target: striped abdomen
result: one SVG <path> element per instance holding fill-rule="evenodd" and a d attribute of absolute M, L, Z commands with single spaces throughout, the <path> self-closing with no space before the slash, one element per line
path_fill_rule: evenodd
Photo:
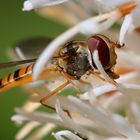
<path fill-rule="evenodd" d="M 33 64 L 29 65 L 17 70 L 13 73 L 12 73 L 7 76 L 3 77 L 0 81 L 0 92 L 4 91 L 10 88 L 24 84 L 25 84 L 32 81 L 32 73 L 33 65 L 31 65 Z"/>

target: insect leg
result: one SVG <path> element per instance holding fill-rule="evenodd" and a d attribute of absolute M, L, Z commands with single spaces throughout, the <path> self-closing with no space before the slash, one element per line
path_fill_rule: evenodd
<path fill-rule="evenodd" d="M 44 106 L 55 110 L 55 108 L 51 106 L 46 104 L 47 103 L 43 103 L 45 102 L 52 97 L 60 93 L 58 92 L 63 89 L 65 87 L 71 82 L 68 81 L 64 83 L 55 89 L 47 95 L 40 100 L 40 103 Z M 68 110 L 63 110 L 68 114 L 71 118 L 71 116 Z"/>
<path fill-rule="evenodd" d="M 102 78 L 98 72 L 96 74 L 96 72 L 92 75 L 94 75 L 100 79 L 100 80 L 105 81 L 106 81 L 103 77 Z"/>
<path fill-rule="evenodd" d="M 92 74 L 96 76 L 96 77 L 105 82 L 108 82 L 114 85 L 116 85 L 117 84 L 115 80 L 113 80 L 119 78 L 119 75 L 118 75 L 113 72 L 109 70 L 110 71 L 106 71 L 106 73 L 109 75 L 110 79 L 111 77 L 114 82 L 112 82 L 108 80 L 104 79 L 106 78 L 101 77 L 99 73 L 97 72 L 98 73 L 95 72 L 90 74 Z"/>
<path fill-rule="evenodd" d="M 73 82 L 72 81 L 72 80 L 76 80 L 76 78 L 75 78 L 72 76 L 71 76 L 62 70 L 59 72 L 69 81 L 78 92 L 79 94 L 83 94 L 79 87 Z"/>

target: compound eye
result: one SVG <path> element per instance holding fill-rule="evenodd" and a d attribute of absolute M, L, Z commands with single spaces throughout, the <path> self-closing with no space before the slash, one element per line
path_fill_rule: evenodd
<path fill-rule="evenodd" d="M 93 58 L 93 54 L 95 50 L 97 50 L 99 54 L 99 58 L 101 62 L 101 63 L 104 68 L 109 65 L 110 59 L 110 57 L 109 48 L 107 44 L 102 38 L 103 37 L 101 37 L 97 35 L 93 36 L 91 36 L 88 40 L 87 42 L 88 46 L 91 56 L 92 66 L 95 68 L 97 68 L 94 62 Z"/>

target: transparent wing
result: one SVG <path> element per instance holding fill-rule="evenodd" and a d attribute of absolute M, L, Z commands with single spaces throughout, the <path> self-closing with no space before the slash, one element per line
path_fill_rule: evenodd
<path fill-rule="evenodd" d="M 8 52 L 12 59 L 22 59 L 20 60 L 33 59 L 38 58 L 38 57 L 46 47 L 46 46 L 53 40 L 47 37 L 32 37 L 30 38 L 24 39 L 16 43 L 15 44 Z"/>
<path fill-rule="evenodd" d="M 50 38 L 44 37 L 34 37 L 36 38 L 31 38 L 23 40 L 17 43 L 14 48 L 15 54 L 20 57 L 22 56 L 26 58 L 24 59 L 33 58 L 37 58 L 42 52 L 45 48 L 52 40 Z"/>
<path fill-rule="evenodd" d="M 36 59 L 27 59 L 27 60 L 13 61 L 4 63 L 0 63 L 0 69 L 5 68 L 16 66 L 24 64 L 32 63 L 36 61 Z"/>
<path fill-rule="evenodd" d="M 31 38 L 28 38 L 20 41 L 16 43 L 15 44 L 11 49 L 10 47 L 9 54 L 14 61 L 14 59 L 19 60 L 20 58 L 20 61 L 11 62 L 7 63 L 3 63 L 1 66 L 5 67 L 17 65 L 26 62 L 26 63 L 29 62 L 29 63 L 34 62 L 46 47 L 52 40 L 52 39 L 45 37 L 35 37 Z M 23 86 L 31 92 L 33 92 L 36 89 L 38 89 L 38 93 L 44 87 L 46 90 L 46 92 L 49 86 L 49 90 L 52 85 L 53 85 L 54 88 L 54 84 L 55 85 L 53 81 L 57 81 L 56 80 L 60 76 L 56 76 L 56 71 L 54 74 L 56 77 L 56 79 L 52 76 L 50 75 L 49 79 L 45 80 L 37 81 L 38 82 L 33 82 L 33 84 L 28 84 L 25 86 Z M 61 81 L 60 78 L 59 81 Z M 42 88 L 39 87 L 41 86 Z M 47 85 L 46 83 L 47 81 Z M 34 86 L 35 85 L 37 86 Z M 32 88 L 32 91 L 31 90 Z"/>
<path fill-rule="evenodd" d="M 5 68 L 16 66 L 24 64 L 32 63 L 35 62 L 38 57 L 45 48 L 52 40 L 52 39 L 45 37 L 33 37 L 35 38 L 30 38 L 22 40 L 16 43 L 14 46 L 10 48 L 8 52 L 9 54 L 13 60 L 14 61 L 4 63 L 0 63 L 0 69 Z"/>

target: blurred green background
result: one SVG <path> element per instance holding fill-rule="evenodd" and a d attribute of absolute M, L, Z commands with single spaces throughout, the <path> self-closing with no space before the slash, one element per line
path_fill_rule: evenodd
<path fill-rule="evenodd" d="M 17 42 L 18 41 L 22 39 L 34 36 L 44 36 L 55 37 L 66 29 L 62 24 L 56 22 L 49 19 L 45 19 L 37 15 L 34 11 L 30 12 L 23 12 L 22 10 L 23 0 L 10 0 L 12 1 L 1 0 L 0 9 L 0 62 L 5 62 L 10 61 L 10 60 L 7 55 L 7 49 Z M 15 135 L 19 128 L 11 121 L 11 117 L 14 113 L 14 111 L 15 107 L 19 107 L 23 104 L 27 97 L 23 90 L 18 87 L 11 89 L 1 94 L 0 95 L 0 140 L 13 140 L 15 139 Z M 0 70 L 0 78 L 4 75 L 13 71 L 13 69 L 2 69 L 4 70 Z"/>

